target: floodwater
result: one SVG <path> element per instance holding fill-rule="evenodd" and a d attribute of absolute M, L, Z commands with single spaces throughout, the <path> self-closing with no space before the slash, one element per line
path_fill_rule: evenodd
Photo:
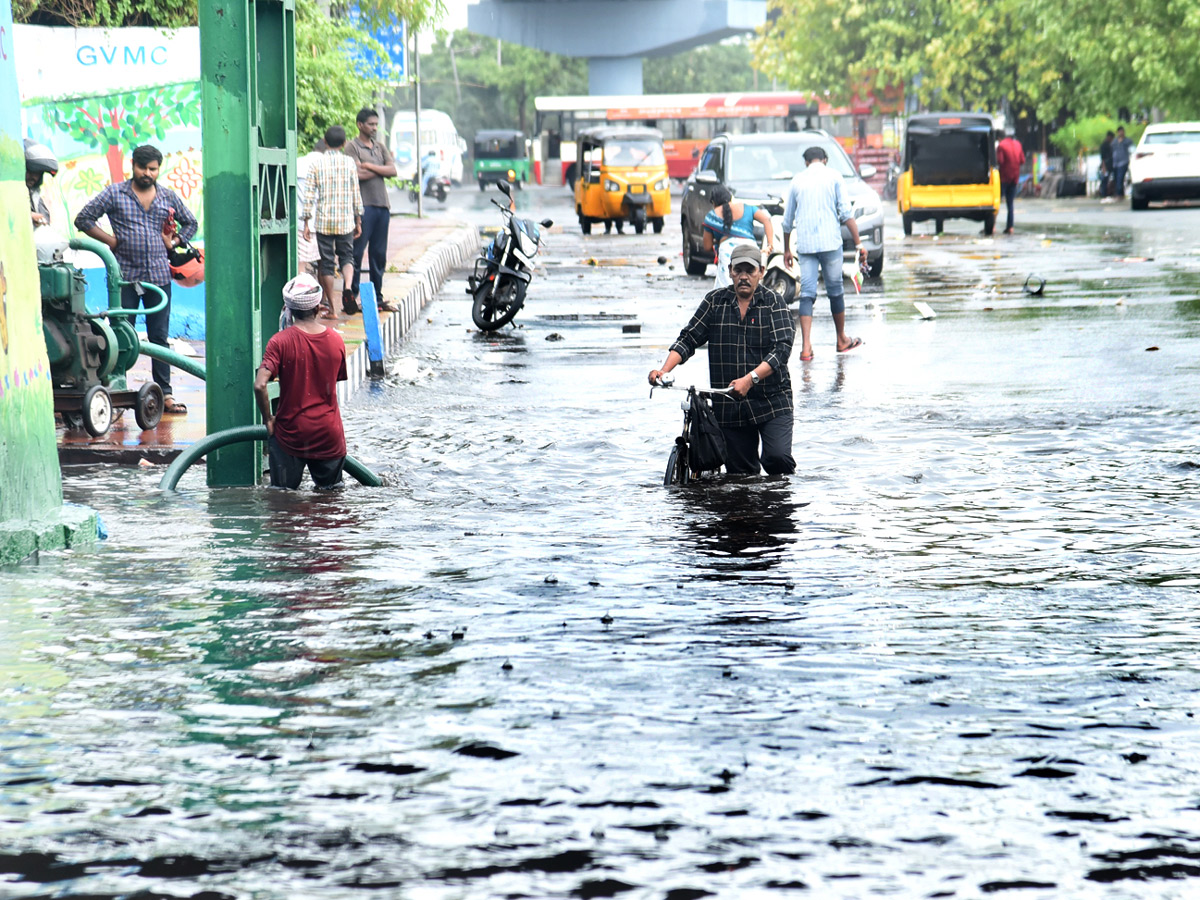
<path fill-rule="evenodd" d="M 395 373 L 345 410 L 353 453 L 389 477 L 389 487 L 325 494 L 205 489 L 202 471 L 190 472 L 174 497 L 155 490 L 161 469 L 67 470 L 67 498 L 99 509 L 111 537 L 95 551 L 54 554 L 3 574 L 0 658 L 0 896 L 18 898 L 563 898 L 1194 897 L 1200 889 L 1200 448 L 1200 257 L 1127 231 L 1070 227 L 991 241 L 963 232 L 891 241 L 884 281 L 849 303 L 849 330 L 867 341 L 859 352 L 836 355 L 824 295 L 818 301 L 813 362 L 792 361 L 800 470 L 792 479 L 719 480 L 667 491 L 661 473 L 680 418 L 678 393 L 648 391 L 645 380 L 705 288 L 680 272 L 677 223 L 661 236 L 582 237 L 571 223 L 551 244 L 517 328 L 493 337 L 474 333 L 461 279 L 450 281 L 408 343 Z M 700 358 L 679 370 L 679 383 L 707 380 Z M 1049 282 L 1039 298 L 1020 289 L 1030 271 Z M 921 321 L 911 301 L 927 301 L 939 316 Z"/>

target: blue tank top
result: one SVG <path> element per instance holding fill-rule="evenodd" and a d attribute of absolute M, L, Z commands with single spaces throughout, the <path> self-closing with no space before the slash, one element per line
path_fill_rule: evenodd
<path fill-rule="evenodd" d="M 731 228 L 726 232 L 723 218 L 719 210 L 715 209 L 709 211 L 704 218 L 703 227 L 712 232 L 718 245 L 721 239 L 725 237 L 738 237 L 754 240 L 753 219 L 757 208 L 745 203 L 741 217 L 733 220 Z"/>

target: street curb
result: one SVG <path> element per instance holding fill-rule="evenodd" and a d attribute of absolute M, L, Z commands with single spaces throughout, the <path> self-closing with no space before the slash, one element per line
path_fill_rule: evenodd
<path fill-rule="evenodd" d="M 384 358 L 395 350 L 416 322 L 420 312 L 437 294 L 453 269 L 462 268 L 477 256 L 480 246 L 479 230 L 471 226 L 461 225 L 450 234 L 433 245 L 412 264 L 406 272 L 385 276 L 385 295 L 389 295 L 398 309 L 394 312 L 384 312 L 381 317 L 381 333 Z M 347 360 L 348 381 L 338 383 L 337 392 L 339 404 L 345 404 L 359 387 L 366 381 L 369 363 L 367 347 L 365 342 L 357 347 Z M 395 299 L 394 292 L 387 289 L 386 281 L 400 282 L 398 293 L 403 292 L 401 299 Z"/>

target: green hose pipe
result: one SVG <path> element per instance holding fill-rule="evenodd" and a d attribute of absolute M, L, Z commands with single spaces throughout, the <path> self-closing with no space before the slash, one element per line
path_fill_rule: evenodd
<path fill-rule="evenodd" d="M 208 435 L 182 452 L 168 467 L 158 486 L 163 490 L 174 491 L 184 472 L 195 462 L 212 451 L 231 444 L 254 441 L 265 441 L 268 437 L 265 425 L 252 425 L 232 428 Z M 346 455 L 343 469 L 362 484 L 375 487 L 382 486 L 382 480 L 368 468 L 353 457 Z"/>
<path fill-rule="evenodd" d="M 206 380 L 206 368 L 204 363 L 195 359 L 183 356 L 167 347 L 147 342 L 140 342 L 140 353 L 154 359 L 163 361 L 202 380 Z"/>
<path fill-rule="evenodd" d="M 69 248 L 91 252 L 99 256 L 104 263 L 107 274 L 107 286 L 109 301 L 109 309 L 121 309 L 121 286 L 122 282 L 120 268 L 110 248 L 101 242 L 89 237 L 74 237 L 69 242 Z"/>
<path fill-rule="evenodd" d="M 138 282 L 142 287 L 158 294 L 160 299 L 156 306 L 144 308 L 110 308 L 97 313 L 88 314 L 88 318 L 96 318 L 135 317 L 141 315 L 149 316 L 165 309 L 168 303 L 168 298 L 165 292 L 161 287 L 145 282 Z M 134 282 L 121 281 L 121 285 L 134 285 Z"/>

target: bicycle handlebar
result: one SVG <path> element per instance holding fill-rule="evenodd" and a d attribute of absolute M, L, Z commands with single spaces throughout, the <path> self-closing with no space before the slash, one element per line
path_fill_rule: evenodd
<path fill-rule="evenodd" d="M 696 393 L 698 395 L 719 395 L 728 396 L 733 394 L 733 389 L 729 387 L 721 389 L 705 388 L 692 386 L 676 386 L 674 383 L 674 377 L 669 375 L 665 375 L 660 378 L 658 383 L 651 386 L 650 396 L 652 397 L 655 388 L 674 390 L 682 390 Z"/>

